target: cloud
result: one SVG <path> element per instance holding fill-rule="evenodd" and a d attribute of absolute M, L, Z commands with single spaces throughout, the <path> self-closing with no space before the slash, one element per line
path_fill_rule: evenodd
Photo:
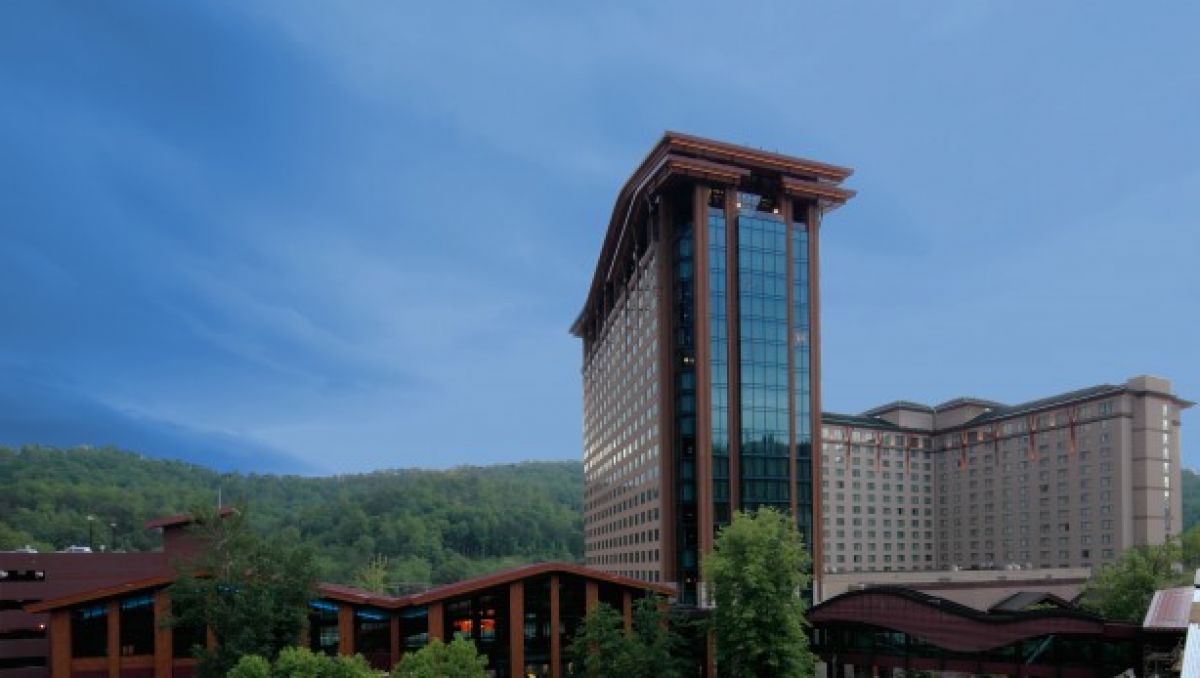
<path fill-rule="evenodd" d="M 113 407 L 96 398 L 49 383 L 21 369 L 0 369 L 0 444 L 11 445 L 38 444 L 68 447 L 83 446 L 115 446 L 159 457 L 182 460 L 223 471 L 242 471 L 309 474 L 319 468 L 262 442 L 236 432 L 198 429 L 191 426 Z"/>

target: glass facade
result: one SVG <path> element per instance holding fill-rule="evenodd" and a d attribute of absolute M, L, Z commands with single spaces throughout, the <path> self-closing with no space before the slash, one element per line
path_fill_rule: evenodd
<path fill-rule="evenodd" d="M 338 604 L 320 600 L 315 600 L 309 602 L 309 648 L 314 652 L 333 656 L 337 655 L 340 645 L 338 618 Z"/>
<path fill-rule="evenodd" d="M 711 191 L 707 219 L 708 229 L 709 322 L 711 402 L 711 453 L 712 457 L 714 530 L 731 521 L 729 425 L 729 356 L 726 261 L 727 251 L 727 236 L 724 191 Z"/>
<path fill-rule="evenodd" d="M 812 423 L 812 401 L 810 353 L 811 349 L 809 242 L 806 210 L 804 204 L 797 204 L 793 211 L 793 222 L 790 233 L 792 250 L 792 308 L 793 326 L 792 337 L 794 422 L 793 429 L 795 437 L 797 474 L 796 479 L 797 514 L 796 521 L 806 547 L 811 550 L 814 541 L 813 524 Z"/>
<path fill-rule="evenodd" d="M 738 261 L 740 400 L 741 406 L 740 457 L 740 508 L 745 511 L 766 506 L 790 514 L 790 486 L 788 379 L 787 224 L 764 197 L 748 193 L 738 193 Z"/>
<path fill-rule="evenodd" d="M 105 604 L 97 604 L 74 609 L 71 614 L 71 631 L 72 657 L 80 658 L 95 657 L 105 657 L 107 653 L 107 635 L 108 623 L 107 608 Z"/>
<path fill-rule="evenodd" d="M 673 291 L 674 295 L 673 347 L 675 390 L 675 444 L 678 506 L 676 519 L 677 527 L 678 579 L 682 583 L 680 599 L 686 603 L 695 603 L 695 585 L 699 574 L 696 475 L 696 396 L 694 314 L 694 245 L 690 202 L 682 199 L 676 213 L 686 216 L 675 226 Z"/>
<path fill-rule="evenodd" d="M 400 624 L 400 640 L 401 652 L 410 652 L 419 650 L 429 642 L 428 627 L 428 608 L 424 606 L 403 609 L 399 614 Z"/>
<path fill-rule="evenodd" d="M 1048 634 L 1029 637 L 981 651 L 954 651 L 931 643 L 921 638 L 888 628 L 866 624 L 835 623 L 821 625 L 813 631 L 812 649 L 826 661 L 863 666 L 874 666 L 887 670 L 904 667 L 919 670 L 941 670 L 992 675 L 1058 676 L 1110 676 L 1122 674 L 1127 668 L 1138 665 L 1137 640 L 1106 637 L 1100 634 Z"/>
<path fill-rule="evenodd" d="M 448 642 L 453 639 L 462 638 L 473 641 L 480 653 L 488 656 L 488 664 L 500 675 L 508 675 L 508 593 L 505 587 L 485 590 L 473 596 L 448 600 L 444 605 L 443 637 Z"/>
<path fill-rule="evenodd" d="M 121 600 L 119 606 L 120 629 L 119 646 L 121 656 L 150 655 L 154 654 L 154 636 L 155 630 L 153 597 L 150 593 Z"/>
<path fill-rule="evenodd" d="M 377 670 L 390 670 L 390 622 L 391 616 L 386 610 L 369 608 L 359 608 L 354 610 L 354 628 L 355 640 L 354 647 L 356 652 L 363 655 L 370 665 Z"/>

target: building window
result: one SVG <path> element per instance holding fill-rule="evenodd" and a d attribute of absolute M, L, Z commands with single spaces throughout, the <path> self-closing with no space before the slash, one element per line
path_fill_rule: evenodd
<path fill-rule="evenodd" d="M 120 652 L 122 656 L 149 655 L 154 654 L 154 614 L 152 593 L 120 601 L 119 607 L 120 615 Z"/>
<path fill-rule="evenodd" d="M 107 607 L 104 603 L 75 609 L 71 614 L 71 635 L 72 657 L 81 658 L 107 656 L 107 634 L 108 624 Z"/>

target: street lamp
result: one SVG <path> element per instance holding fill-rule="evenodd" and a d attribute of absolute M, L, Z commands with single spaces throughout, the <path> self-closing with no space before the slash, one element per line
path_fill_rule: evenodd
<path fill-rule="evenodd" d="M 96 519 L 95 515 L 88 514 L 86 518 L 87 518 L 89 531 L 89 540 L 88 544 L 90 549 L 94 550 L 95 547 L 94 542 L 94 523 Z"/>
<path fill-rule="evenodd" d="M 110 522 L 109 524 L 111 531 L 111 538 L 109 546 L 109 551 L 112 552 L 116 550 L 116 539 L 115 534 L 117 525 L 116 522 Z"/>

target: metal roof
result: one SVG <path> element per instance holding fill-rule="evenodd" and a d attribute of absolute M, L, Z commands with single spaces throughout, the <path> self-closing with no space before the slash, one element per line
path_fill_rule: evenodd
<path fill-rule="evenodd" d="M 1143 622 L 1143 628 L 1147 629 L 1172 630 L 1180 630 L 1188 628 L 1195 589 L 1192 585 L 1156 591 L 1150 605 Z"/>

